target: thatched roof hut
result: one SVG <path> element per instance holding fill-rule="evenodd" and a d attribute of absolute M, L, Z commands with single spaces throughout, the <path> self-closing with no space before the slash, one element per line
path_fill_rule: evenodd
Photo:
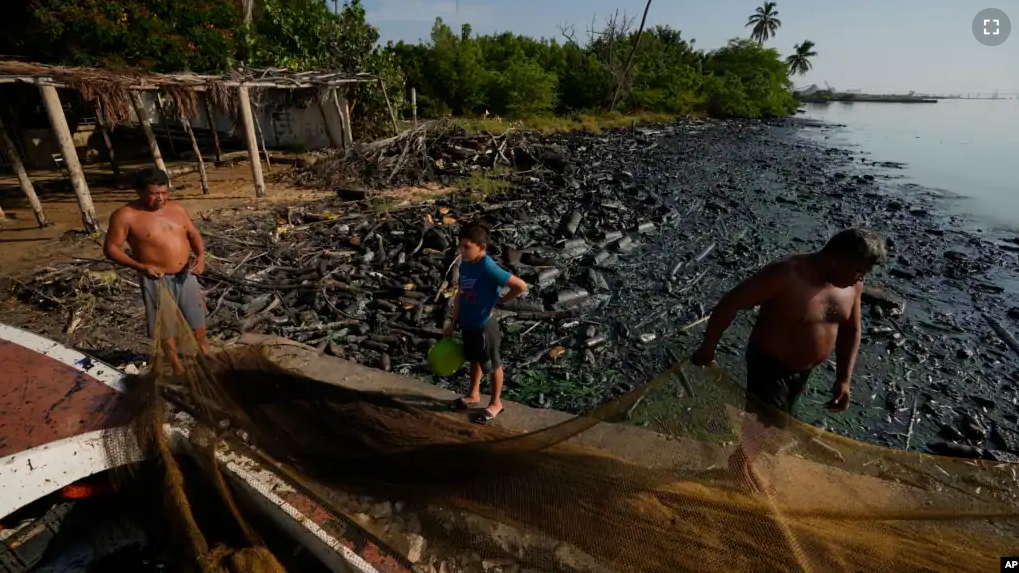
<path fill-rule="evenodd" d="M 280 69 L 243 69 L 220 75 L 206 75 L 187 72 L 168 74 L 152 73 L 139 70 L 67 67 L 0 59 L 0 84 L 23 83 L 39 87 L 82 213 L 85 231 L 97 233 L 100 229 L 56 88 L 73 88 L 96 109 L 97 119 L 108 142 L 108 130 L 114 125 L 130 122 L 133 110 L 146 136 L 154 162 L 160 168 L 165 168 L 154 134 L 140 102 L 140 92 L 155 91 L 166 97 L 167 103 L 160 111 L 182 124 L 190 136 L 206 193 L 207 186 L 203 161 L 191 129 L 191 118 L 199 117 L 199 93 L 205 93 L 206 112 L 211 115 L 213 107 L 237 112 L 244 125 L 256 196 L 266 196 L 256 137 L 256 123 L 251 114 L 249 89 L 292 90 L 315 90 L 325 124 L 334 146 L 340 147 L 352 144 L 349 110 L 341 92 L 335 89 L 351 83 L 379 81 L 374 76 L 333 71 L 296 72 Z M 45 224 L 44 214 L 10 136 L 0 121 L 0 146 L 9 158 L 41 226 Z"/>

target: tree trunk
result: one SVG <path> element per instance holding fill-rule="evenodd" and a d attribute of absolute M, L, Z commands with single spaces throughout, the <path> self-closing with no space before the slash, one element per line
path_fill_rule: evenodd
<path fill-rule="evenodd" d="M 215 121 L 215 116 L 211 102 L 207 93 L 204 98 L 204 105 L 207 119 L 214 143 L 215 153 L 215 159 L 217 164 L 222 162 L 222 155 L 218 133 Z"/>
<path fill-rule="evenodd" d="M 204 161 L 201 152 L 194 134 L 190 120 L 187 118 L 183 118 L 182 122 L 190 140 L 193 152 L 197 160 L 200 178 L 203 194 L 207 195 L 210 193 Z"/>
<path fill-rule="evenodd" d="M 108 153 L 112 170 L 115 178 L 119 178 L 121 174 L 120 168 L 116 158 L 109 127 L 105 121 L 102 108 L 97 101 L 94 106 L 97 124 L 100 128 Z"/>
<path fill-rule="evenodd" d="M 162 171 L 167 172 L 166 166 L 163 159 L 150 123 L 146 114 L 139 92 L 131 91 L 131 97 L 133 106 L 149 146 L 152 157 L 156 166 Z"/>
<path fill-rule="evenodd" d="M 237 87 L 240 106 L 240 113 L 245 129 L 249 160 L 251 166 L 255 190 L 256 197 L 262 198 L 266 197 L 266 191 L 261 166 L 253 119 L 247 86 L 242 85 Z"/>
<path fill-rule="evenodd" d="M 0 119 L 0 145 L 10 159 L 13 168 L 18 178 L 20 186 L 27 198 L 30 204 L 38 224 L 40 228 L 45 227 L 49 224 L 47 220 L 40 202 L 14 143 Z M 0 219 L 3 218 L 2 210 L 0 210 Z"/>
<path fill-rule="evenodd" d="M 82 217 L 83 227 L 87 234 L 97 234 L 102 231 L 77 153 L 56 88 L 50 85 L 41 85 L 40 89 L 48 115 L 58 141 L 65 164 L 70 174 L 72 184 Z"/>
<path fill-rule="evenodd" d="M 609 111 L 614 110 L 616 104 L 621 90 L 631 69 L 636 51 L 639 45 L 646 20 L 652 0 L 648 0 L 645 7 L 640 25 L 638 30 L 625 67 L 616 88 L 610 107 Z"/>

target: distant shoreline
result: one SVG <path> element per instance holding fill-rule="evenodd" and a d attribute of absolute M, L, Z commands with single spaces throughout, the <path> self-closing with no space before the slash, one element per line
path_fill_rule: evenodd
<path fill-rule="evenodd" d="M 824 99 L 802 98 L 798 99 L 802 103 L 893 103 L 937 103 L 939 99 L 900 97 L 883 97 L 879 98 L 847 99 Z"/>

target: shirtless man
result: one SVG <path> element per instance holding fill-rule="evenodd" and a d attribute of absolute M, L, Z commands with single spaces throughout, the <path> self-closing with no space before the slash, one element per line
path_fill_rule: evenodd
<path fill-rule="evenodd" d="M 169 181 L 166 173 L 156 168 L 146 168 L 136 173 L 135 186 L 139 198 L 115 211 L 111 216 L 104 247 L 104 255 L 115 263 L 137 270 L 146 313 L 149 338 L 154 338 L 160 285 L 165 284 L 184 317 L 192 329 L 202 352 L 206 351 L 205 306 L 196 276 L 204 272 L 204 243 L 182 203 L 169 200 Z M 181 375 L 184 371 L 177 352 L 173 326 L 169 324 L 163 340 L 164 349 L 176 374 Z M 123 248 L 125 240 L 131 248 L 131 254 L 126 253 Z"/>
<path fill-rule="evenodd" d="M 712 312 L 702 344 L 690 359 L 695 365 L 705 366 L 713 362 L 719 340 L 740 311 L 761 307 L 745 353 L 747 373 L 747 411 L 756 414 L 765 426 L 782 428 L 793 414 L 796 401 L 805 390 L 812 370 L 827 360 L 834 350 L 836 358 L 836 378 L 828 410 L 839 412 L 847 409 L 850 402 L 851 379 L 861 337 L 860 308 L 864 277 L 877 264 L 883 263 L 887 257 L 884 239 L 874 231 L 850 229 L 835 234 L 819 252 L 795 255 L 772 262 L 725 295 Z M 757 440 L 748 438 L 745 424 L 743 442 L 730 460 L 730 467 L 756 489 L 761 487 L 750 470 L 751 448 Z"/>

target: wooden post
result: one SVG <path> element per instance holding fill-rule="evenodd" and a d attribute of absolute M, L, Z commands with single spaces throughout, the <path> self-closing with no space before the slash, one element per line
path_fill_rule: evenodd
<path fill-rule="evenodd" d="M 400 132 L 397 124 L 396 117 L 389 98 L 382 78 L 379 78 L 379 84 L 381 88 L 391 119 L 394 130 L 394 135 L 399 135 Z"/>
<path fill-rule="evenodd" d="M 173 143 L 168 120 L 163 106 L 161 102 L 161 94 L 157 91 L 155 94 L 155 101 L 160 120 L 164 127 L 164 130 L 171 150 L 171 154 L 176 158 L 178 155 Z"/>
<path fill-rule="evenodd" d="M 84 174 L 81 167 L 73 141 L 56 88 L 50 85 L 40 85 L 41 94 L 52 126 L 58 141 L 65 164 L 70 174 L 72 184 L 82 217 L 83 226 L 86 233 L 93 234 L 102 232 Z"/>
<path fill-rule="evenodd" d="M 344 149 L 349 149 L 352 145 L 352 127 L 348 104 L 346 99 L 340 88 L 333 89 L 333 101 L 340 119 Z"/>
<path fill-rule="evenodd" d="M 17 176 L 22 190 L 26 196 L 31 206 L 38 224 L 41 229 L 49 224 L 47 220 L 40 202 L 14 143 L 0 119 L 0 145 L 3 150 L 10 159 L 13 168 Z M 3 218 L 2 211 L 0 211 L 0 219 Z"/>
<path fill-rule="evenodd" d="M 203 194 L 207 195 L 210 193 L 204 161 L 201 152 L 194 134 L 190 120 L 186 117 L 181 120 L 190 140 L 193 152 L 197 160 L 200 178 Z"/>
<path fill-rule="evenodd" d="M 271 163 L 269 154 L 267 150 L 264 138 L 264 133 L 260 126 L 260 123 L 258 119 L 256 114 L 253 113 L 252 116 L 254 121 L 256 132 L 258 133 L 258 137 L 261 143 L 262 150 L 265 157 L 266 162 L 267 166 L 267 170 L 271 171 Z"/>
<path fill-rule="evenodd" d="M 119 178 L 121 174 L 120 168 L 115 156 L 115 153 L 109 128 L 103 116 L 103 111 L 100 103 L 96 101 L 94 108 L 96 116 L 96 121 L 101 131 L 107 149 L 110 162 L 114 177 Z"/>
<path fill-rule="evenodd" d="M 222 154 L 214 114 L 211 102 L 207 94 L 203 99 L 207 119 L 214 143 L 215 153 L 215 158 L 217 164 L 222 162 Z"/>
<path fill-rule="evenodd" d="M 245 130 L 249 157 L 255 188 L 256 197 L 262 198 L 266 197 L 266 191 L 262 172 L 251 107 L 247 85 L 241 85 L 237 87 L 240 106 L 240 111 Z"/>
<path fill-rule="evenodd" d="M 411 98 L 412 112 L 415 129 L 418 127 L 417 111 L 416 88 L 411 87 Z"/>
<path fill-rule="evenodd" d="M 332 89 L 324 89 L 318 92 L 317 103 L 332 147 L 336 149 L 344 149 L 343 121 L 339 106 L 335 104 L 334 94 Z"/>
<path fill-rule="evenodd" d="M 138 91 L 132 91 L 131 94 L 132 103 L 139 121 L 148 143 L 155 165 L 162 171 L 167 172 L 166 166 L 161 154 L 153 131 L 146 114 Z"/>

